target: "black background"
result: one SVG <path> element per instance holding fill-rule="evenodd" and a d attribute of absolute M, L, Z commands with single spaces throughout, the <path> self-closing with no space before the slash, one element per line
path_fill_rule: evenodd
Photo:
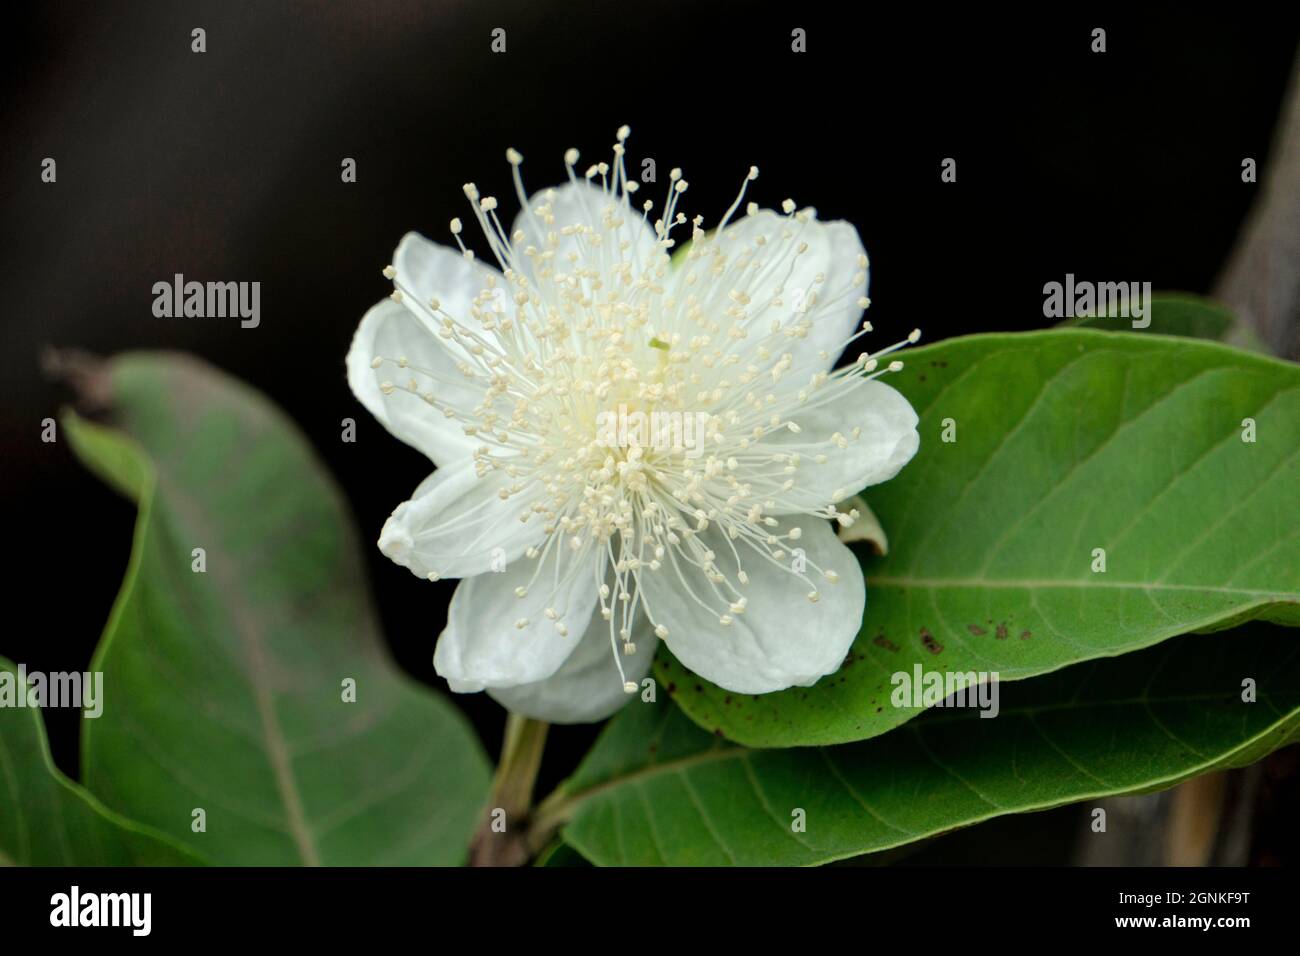
<path fill-rule="evenodd" d="M 649 920 L 691 913 L 690 939 L 700 947 L 772 947 L 773 920 L 738 919 L 725 904 L 743 899 L 746 913 L 816 914 L 855 927 L 887 927 L 899 935 L 918 926 L 951 934 L 964 930 L 981 941 L 1021 944 L 1011 952 L 1032 951 L 1035 943 L 1067 936 L 1073 944 L 1112 937 L 1185 943 L 1189 936 L 1216 943 L 1218 952 L 1233 952 L 1249 939 L 1253 948 L 1287 938 L 1294 921 L 1294 891 L 1290 871 L 1260 868 L 1239 870 L 1098 868 L 1057 869 L 1046 878 L 1038 869 L 1001 870 L 995 879 L 971 868 L 950 868 L 940 875 L 920 868 L 847 874 L 834 868 L 736 868 L 727 871 L 725 889 L 711 869 L 678 869 L 667 875 L 648 870 L 566 869 L 446 869 L 302 868 L 292 871 L 199 867 L 191 868 L 0 869 L 0 885 L 7 910 L 5 942 L 107 944 L 184 946 L 198 937 L 210 946 L 248 947 L 250 940 L 374 948 L 379 934 L 396 930 L 429 935 L 437 917 L 477 927 L 496 949 L 536 950 L 538 937 L 560 925 L 581 941 L 623 938 L 654 923 L 631 914 L 632 905 L 601 905 L 612 896 L 672 895 L 672 904 L 658 906 Z M 73 882 L 84 892 L 148 892 L 151 898 L 152 933 L 147 939 L 134 938 L 128 928 L 51 928 L 48 917 L 53 893 L 67 894 Z M 1116 926 L 1116 918 L 1244 917 L 1251 921 L 1247 928 L 1148 929 Z M 1244 902 L 1190 905 L 1192 893 L 1245 894 Z M 1120 894 L 1161 897 L 1162 904 L 1120 903 Z M 791 919 L 785 936 L 809 930 Z M 1181 904 L 1167 904 L 1170 891 L 1183 895 Z"/>
<path fill-rule="evenodd" d="M 775 206 L 786 197 L 857 225 L 872 259 L 872 317 L 883 345 L 919 325 L 927 338 L 1043 326 L 1042 284 L 1067 274 L 1207 293 L 1258 187 L 1241 182 L 1241 159 L 1265 160 L 1300 28 L 1300 14 L 1283 4 L 998 10 L 908 4 L 490 2 L 486 3 L 53 3 L 7 11 L 3 42 L 3 319 L 0 499 L 6 530 L 2 654 L 39 671 L 84 669 L 106 618 L 128 558 L 135 510 L 78 466 L 65 443 L 42 444 L 39 424 L 68 398 L 39 368 L 44 346 L 75 346 L 106 354 L 133 348 L 190 349 L 269 394 L 300 424 L 345 490 L 367 543 L 429 470 L 423 457 L 390 438 L 349 395 L 342 361 L 360 315 L 389 290 L 379 272 L 407 229 L 445 240 L 447 220 L 468 210 L 459 185 L 473 179 L 514 213 L 504 148 L 519 148 L 531 190 L 560 182 L 565 147 L 605 157 L 619 124 L 631 124 L 630 168 L 653 156 L 663 184 L 669 167 L 682 166 L 691 184 L 686 211 L 717 220 L 752 163 L 763 171 L 750 198 Z M 454 582 L 424 583 L 369 548 L 369 571 L 393 653 L 406 670 L 437 686 L 430 656 Z M 152 284 L 180 272 L 189 279 L 261 281 L 262 325 L 245 331 L 236 320 L 154 318 Z M 556 730 L 542 786 L 565 773 L 590 740 L 590 728 Z M 56 760 L 75 775 L 77 714 L 48 712 Z M 481 695 L 459 698 L 494 753 L 504 717 L 499 707 Z M 340 420 L 357 418 L 358 442 L 340 442 Z M 58 183 L 41 183 L 41 159 L 57 159 Z M 1093 27 L 1107 29 L 1107 53 L 1089 52 Z M 939 181 L 942 158 L 957 159 L 957 183 Z M 356 158 L 358 182 L 340 182 L 342 158 Z M 507 30 L 507 53 L 489 51 L 492 28 Z M 207 53 L 190 52 L 192 28 L 207 30 Z M 807 30 L 807 53 L 790 52 L 792 28 Z"/>

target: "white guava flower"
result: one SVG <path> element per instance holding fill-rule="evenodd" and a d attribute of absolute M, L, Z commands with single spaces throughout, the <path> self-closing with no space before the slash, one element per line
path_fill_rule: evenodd
<path fill-rule="evenodd" d="M 748 204 L 746 217 L 733 221 L 755 167 L 715 230 L 677 210 L 688 184 L 674 168 L 662 210 L 632 203 L 639 184 L 626 176 L 624 126 L 610 162 L 576 174 L 577 150 L 565 154 L 569 183 L 527 199 L 516 150 L 507 152 L 522 210 L 509 233 L 500 224 L 496 199 L 464 186 L 497 268 L 479 261 L 461 240 L 461 222 L 451 221 L 456 250 L 408 233 L 385 272 L 396 290 L 364 316 L 347 357 L 348 381 L 357 398 L 393 435 L 425 453 L 438 467 L 390 516 L 378 542 L 384 554 L 423 578 L 460 578 L 433 660 L 455 692 L 487 691 L 511 711 L 561 723 L 603 719 L 637 691 L 661 639 L 685 666 L 723 688 L 754 695 L 812 683 L 839 668 L 861 625 L 865 588 L 858 562 L 832 528 L 855 520 L 835 504 L 896 474 L 918 449 L 917 417 L 906 399 L 876 378 L 902 364 L 879 361 L 905 342 L 833 367 L 841 352 L 866 332 L 868 261 L 855 228 L 844 222 L 822 223 L 787 199 L 779 213 Z M 690 228 L 690 243 L 670 258 L 677 233 Z"/>

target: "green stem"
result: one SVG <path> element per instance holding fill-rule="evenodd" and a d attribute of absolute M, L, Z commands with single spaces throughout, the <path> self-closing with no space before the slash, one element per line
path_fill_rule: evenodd
<path fill-rule="evenodd" d="M 528 820 L 536 777 L 541 764 L 549 723 L 512 714 L 508 714 L 500 761 L 491 787 L 486 816 L 471 845 L 470 864 L 474 866 L 522 866 L 531 855 L 526 837 Z M 505 830 L 501 833 L 493 829 L 493 824 L 501 817 L 497 811 L 504 811 Z"/>
<path fill-rule="evenodd" d="M 534 785 L 541 762 L 549 725 L 545 722 L 509 713 L 507 720 L 501 757 L 492 786 L 493 806 L 504 808 L 509 818 L 522 818 L 530 809 Z"/>
<path fill-rule="evenodd" d="M 580 800 L 558 788 L 540 802 L 531 815 L 527 843 L 530 854 L 534 855 L 540 852 L 553 840 L 560 827 L 566 824 L 575 811 Z"/>

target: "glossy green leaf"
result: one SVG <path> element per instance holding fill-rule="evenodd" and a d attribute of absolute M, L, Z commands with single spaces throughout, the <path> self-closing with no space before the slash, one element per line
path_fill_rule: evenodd
<path fill-rule="evenodd" d="M 873 740 L 835 747 L 751 750 L 700 730 L 669 702 L 631 704 L 611 723 L 578 771 L 539 811 L 542 821 L 568 820 L 561 837 L 590 860 L 601 865 L 729 865 L 816 864 L 897 847 L 1000 815 L 1042 809 L 1096 797 L 1164 788 L 1210 770 L 1244 765 L 1300 737 L 1300 651 L 1292 634 L 1274 626 L 1254 624 L 1228 635 L 1190 635 L 1120 658 L 1088 662 L 1033 680 L 1000 685 L 999 715 L 989 720 L 972 709 L 933 710 L 905 726 Z M 1245 680 L 1254 680 L 1255 702 L 1243 700 Z M 1115 829 L 1086 838 L 1127 839 Z"/>
<path fill-rule="evenodd" d="M 1218 628 L 1254 618 L 1300 624 L 1300 366 L 1192 339 L 1076 330 L 968 337 L 909 351 L 907 368 L 892 379 L 920 414 L 921 449 L 898 477 L 864 494 L 890 539 L 890 554 L 879 559 L 859 548 L 867 580 L 867 604 L 861 632 L 841 670 L 812 686 L 756 697 L 731 694 L 694 677 L 663 651 L 656 664 L 659 680 L 699 725 L 751 746 L 788 746 L 836 743 L 869 738 L 916 716 L 918 709 L 889 707 L 890 675 L 914 669 L 999 673 L 1004 681 L 1025 678 L 1093 658 L 1123 654 L 1189 631 Z M 1254 441 L 1243 441 L 1245 419 L 1252 420 Z M 942 440 L 949 423 L 956 441 Z"/>
<path fill-rule="evenodd" d="M 185 842 L 221 864 L 453 864 L 462 860 L 488 785 L 488 766 L 472 729 L 447 701 L 403 676 L 385 655 L 365 580 L 359 543 L 340 494 L 296 428 L 262 397 L 193 358 L 137 353 L 115 360 L 102 371 L 101 389 L 112 397 L 109 429 L 69 416 L 64 426 L 85 463 L 138 502 L 139 516 L 130 567 L 93 665 L 107 674 L 103 716 L 83 723 L 83 767 L 87 786 L 108 804 Z M 196 810 L 202 810 L 207 830 L 195 833 Z"/>
<path fill-rule="evenodd" d="M 0 706 L 0 866 L 186 866 L 200 863 L 199 858 L 167 838 L 109 810 L 84 789 L 68 779 L 53 764 L 38 707 Z M 10 662 L 0 657 L 0 670 L 16 682 L 19 670 Z"/>

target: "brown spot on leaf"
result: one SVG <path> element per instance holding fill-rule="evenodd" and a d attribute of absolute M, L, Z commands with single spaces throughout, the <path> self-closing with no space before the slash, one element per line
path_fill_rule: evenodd
<path fill-rule="evenodd" d="M 970 633 L 976 636 L 981 636 L 987 633 L 985 629 L 975 624 L 971 624 L 966 626 Z"/>
<path fill-rule="evenodd" d="M 1023 630 L 1019 636 L 1021 640 L 1025 640 L 1032 637 L 1032 633 L 1028 630 Z"/>
<path fill-rule="evenodd" d="M 943 645 L 938 642 L 927 628 L 920 628 L 920 635 L 922 643 L 926 649 L 933 654 L 939 654 L 943 649 Z"/>
<path fill-rule="evenodd" d="M 873 638 L 872 644 L 884 648 L 892 652 L 896 652 L 899 648 L 882 633 Z"/>
<path fill-rule="evenodd" d="M 1005 623 L 998 623 L 995 634 L 996 639 L 1001 640 L 1005 640 L 1008 636 L 1008 631 Z"/>

